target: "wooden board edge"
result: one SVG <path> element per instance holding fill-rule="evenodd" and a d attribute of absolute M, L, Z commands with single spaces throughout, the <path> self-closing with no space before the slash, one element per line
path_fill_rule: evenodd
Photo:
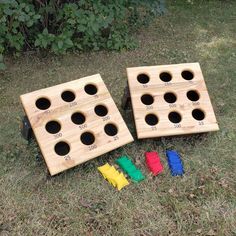
<path fill-rule="evenodd" d="M 183 63 L 173 64 L 157 65 L 152 65 L 142 66 L 132 67 L 128 67 L 126 68 L 127 74 L 129 70 L 137 69 L 138 68 L 142 69 L 143 68 L 148 68 L 155 67 L 159 68 L 157 67 L 170 66 L 175 66 L 188 65 L 186 64 L 191 65 L 191 64 L 194 65 L 199 65 L 201 69 L 200 63 L 198 62 L 192 62 L 188 63 Z"/>
<path fill-rule="evenodd" d="M 215 128 L 214 128 L 210 130 L 198 131 L 200 130 L 188 132 L 187 133 L 171 134 L 163 134 L 159 136 L 155 135 L 156 134 L 147 136 L 140 134 L 138 134 L 138 139 L 142 139 L 155 138 L 170 137 L 181 136 L 193 134 L 206 133 L 215 132 L 219 131 L 219 127 L 217 123 L 216 124 Z"/>
<path fill-rule="evenodd" d="M 51 176 L 54 176 L 67 170 L 70 169 L 74 168 L 82 164 L 97 158 L 101 157 L 101 156 L 106 154 L 114 150 L 122 147 L 128 144 L 133 142 L 134 140 L 134 139 L 131 134 L 130 132 L 130 138 L 131 136 L 130 140 L 129 140 L 123 144 L 120 145 L 113 148 L 108 151 L 97 156 L 93 157 L 78 164 L 76 164 L 72 167 L 68 167 L 62 170 L 58 171 L 56 171 L 50 170 L 49 166 L 47 164 L 47 168 Z M 44 158 L 45 162 L 47 161 Z"/>

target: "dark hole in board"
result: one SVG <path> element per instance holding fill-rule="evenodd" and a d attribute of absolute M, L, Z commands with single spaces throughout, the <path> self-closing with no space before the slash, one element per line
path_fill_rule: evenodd
<path fill-rule="evenodd" d="M 64 91 L 61 95 L 62 99 L 67 102 L 72 102 L 75 98 L 75 94 L 71 91 Z"/>
<path fill-rule="evenodd" d="M 76 112 L 72 114 L 71 119 L 74 124 L 80 125 L 84 123 L 86 119 L 84 115 L 80 112 Z"/>
<path fill-rule="evenodd" d="M 203 111 L 199 109 L 194 109 L 192 112 L 192 114 L 193 118 L 200 121 L 204 119 L 205 117 L 205 115 Z"/>
<path fill-rule="evenodd" d="M 177 99 L 175 94 L 170 92 L 169 92 L 165 94 L 164 97 L 165 101 L 169 103 L 175 103 Z"/>
<path fill-rule="evenodd" d="M 198 92 L 193 90 L 191 90 L 187 92 L 187 96 L 189 100 L 194 101 L 198 101 L 200 97 Z"/>
<path fill-rule="evenodd" d="M 167 72 L 162 72 L 159 76 L 162 81 L 165 82 L 170 82 L 172 78 L 171 74 Z"/>
<path fill-rule="evenodd" d="M 35 102 L 37 108 L 41 110 L 45 110 L 49 108 L 51 105 L 51 103 L 49 99 L 45 98 L 40 98 L 36 100 L 36 104 Z"/>
<path fill-rule="evenodd" d="M 142 103 L 146 105 L 151 105 L 154 101 L 154 99 L 151 95 L 147 94 L 143 94 L 145 95 L 142 95 L 141 99 Z"/>
<path fill-rule="evenodd" d="M 68 154 L 70 150 L 70 146 L 65 142 L 63 141 L 58 142 L 55 146 L 55 148 L 54 148 L 56 153 L 61 156 L 64 156 Z"/>
<path fill-rule="evenodd" d="M 56 134 L 57 133 L 61 130 L 61 126 L 59 122 L 55 121 L 49 121 L 46 125 L 45 127 L 47 131 L 48 132 L 52 134 Z"/>
<path fill-rule="evenodd" d="M 109 136 L 115 136 L 118 132 L 118 131 L 117 127 L 113 124 L 109 123 L 110 124 L 106 124 L 104 128 L 105 133 Z"/>
<path fill-rule="evenodd" d="M 94 110 L 97 115 L 102 117 L 107 115 L 108 111 L 107 107 L 106 107 L 103 105 L 97 105 L 94 109 Z"/>
<path fill-rule="evenodd" d="M 168 116 L 169 120 L 173 123 L 178 123 L 182 120 L 181 115 L 177 112 L 170 112 Z"/>
<path fill-rule="evenodd" d="M 95 95 L 97 92 L 97 87 L 96 86 L 92 84 L 87 84 L 89 85 L 86 85 L 84 89 L 87 94 L 91 95 Z"/>
<path fill-rule="evenodd" d="M 158 122 L 158 117 L 154 114 L 148 114 L 147 116 L 146 114 L 145 120 L 148 125 L 153 126 L 157 124 Z"/>
<path fill-rule="evenodd" d="M 142 84 L 144 84 L 148 83 L 150 79 L 148 75 L 144 74 L 139 74 L 137 77 L 138 82 Z"/>
<path fill-rule="evenodd" d="M 84 132 L 81 136 L 80 138 L 82 143 L 86 145 L 90 145 L 94 143 L 95 139 L 94 135 L 90 132 Z"/>
<path fill-rule="evenodd" d="M 194 77 L 193 73 L 191 71 L 185 70 L 181 73 L 182 77 L 186 80 L 192 80 Z"/>

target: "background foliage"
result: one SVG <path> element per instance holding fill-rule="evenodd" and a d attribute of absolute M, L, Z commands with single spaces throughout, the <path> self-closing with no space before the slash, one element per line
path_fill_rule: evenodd
<path fill-rule="evenodd" d="M 68 49 L 91 50 L 107 49 L 116 50 L 120 50 L 124 48 L 133 48 L 135 45 L 135 41 L 131 39 L 130 34 L 132 31 L 137 30 L 140 25 L 147 24 L 154 15 L 161 14 L 164 10 L 163 0 L 81 0 L 77 1 L 69 0 L 38 0 L 34 1 L 30 0 L 3 0 L 0 4 L 0 68 L 4 69 L 3 58 L 3 54 L 9 52 L 18 53 L 23 50 L 38 48 L 50 50 L 57 54 L 66 52 Z"/>

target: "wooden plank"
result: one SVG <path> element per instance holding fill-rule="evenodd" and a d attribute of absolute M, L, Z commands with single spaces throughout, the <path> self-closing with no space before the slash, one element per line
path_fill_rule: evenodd
<path fill-rule="evenodd" d="M 219 129 L 204 79 L 199 63 L 190 63 L 186 64 L 181 64 L 157 66 L 150 66 L 127 68 L 128 82 L 130 90 L 132 104 L 138 138 L 145 138 L 167 136 L 206 132 L 219 130 Z"/>
<path fill-rule="evenodd" d="M 111 96 L 102 79 L 99 74 L 86 77 L 62 84 L 28 93 L 20 96 L 23 106 L 31 125 L 51 175 L 54 175 L 58 173 L 94 158 L 133 141 L 133 139 L 124 121 Z"/>

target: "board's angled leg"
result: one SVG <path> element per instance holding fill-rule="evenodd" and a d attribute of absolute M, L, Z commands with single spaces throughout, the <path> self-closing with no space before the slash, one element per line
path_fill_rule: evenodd
<path fill-rule="evenodd" d="M 22 119 L 21 129 L 21 133 L 24 139 L 26 139 L 27 141 L 31 141 L 29 140 L 33 137 L 33 133 L 32 128 L 29 121 L 27 116 L 24 116 Z"/>
<path fill-rule="evenodd" d="M 131 108 L 131 98 L 129 88 L 127 84 L 124 90 L 124 93 L 122 98 L 121 105 L 123 110 L 127 110 Z"/>

